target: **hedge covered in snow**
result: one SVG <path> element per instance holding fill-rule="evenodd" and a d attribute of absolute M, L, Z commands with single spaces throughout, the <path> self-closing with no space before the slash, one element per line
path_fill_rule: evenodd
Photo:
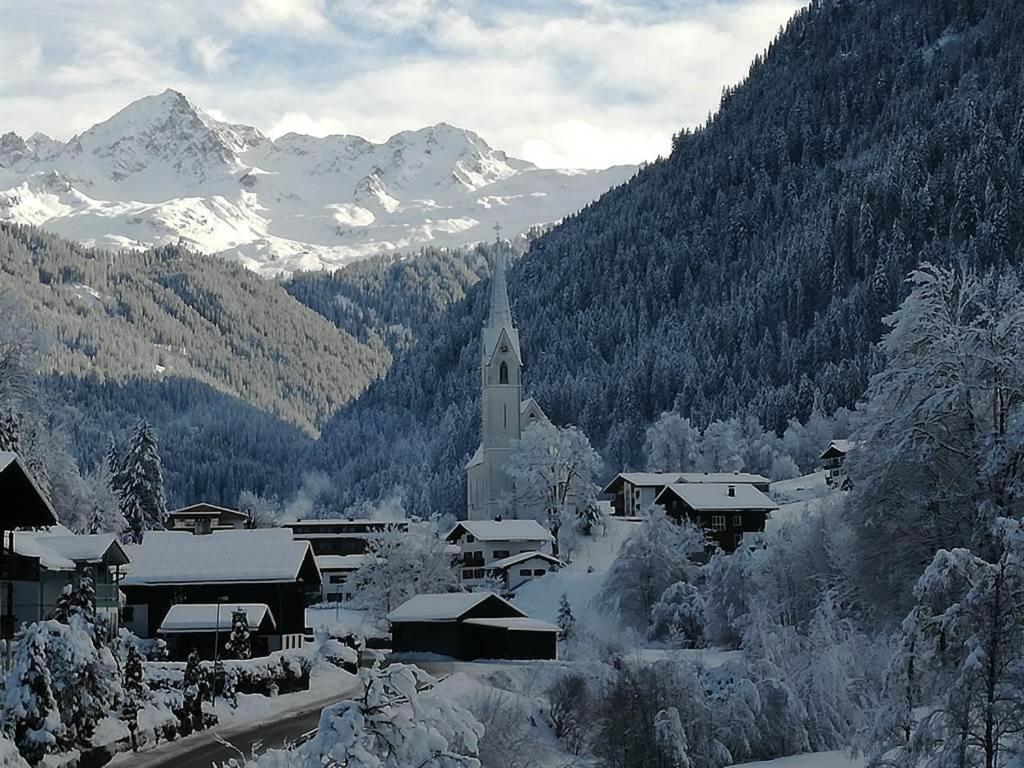
<path fill-rule="evenodd" d="M 221 661 L 226 672 L 237 674 L 236 692 L 269 696 L 299 691 L 308 689 L 313 662 L 312 655 L 299 651 L 278 651 L 265 657 L 243 660 L 225 660 Z M 181 689 L 187 662 L 145 662 L 144 667 L 145 682 L 153 690 Z M 201 662 L 203 671 L 212 675 L 214 662 Z"/>

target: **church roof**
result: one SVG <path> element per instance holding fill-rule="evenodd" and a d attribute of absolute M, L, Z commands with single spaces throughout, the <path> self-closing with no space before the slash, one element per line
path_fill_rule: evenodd
<path fill-rule="evenodd" d="M 520 361 L 522 360 L 518 332 L 514 326 L 507 292 L 506 271 L 506 254 L 504 248 L 499 247 L 495 255 L 495 269 L 491 281 L 491 289 L 489 315 L 482 334 L 483 348 L 483 358 L 488 361 L 492 358 L 504 331 L 511 347 Z"/>
<path fill-rule="evenodd" d="M 456 541 L 465 531 L 480 541 L 541 541 L 550 542 L 555 540 L 550 532 L 535 520 L 523 519 L 511 519 L 509 520 L 468 520 L 460 521 L 445 538 L 449 541 Z"/>

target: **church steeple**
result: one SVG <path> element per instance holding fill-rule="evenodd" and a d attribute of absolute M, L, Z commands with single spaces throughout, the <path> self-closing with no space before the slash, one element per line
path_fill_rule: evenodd
<path fill-rule="evenodd" d="M 492 359 L 501 337 L 505 337 L 515 355 L 517 364 L 521 365 L 521 357 L 518 333 L 513 321 L 507 292 L 506 271 L 507 247 L 500 240 L 496 240 L 494 248 L 494 266 L 491 284 L 489 315 L 482 334 L 482 356 L 485 365 Z M 501 230 L 498 225 L 495 230 Z"/>

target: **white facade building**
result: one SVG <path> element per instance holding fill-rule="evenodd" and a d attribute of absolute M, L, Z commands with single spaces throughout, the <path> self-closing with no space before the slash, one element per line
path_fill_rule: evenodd
<path fill-rule="evenodd" d="M 458 546 L 461 553 L 459 572 L 463 586 L 467 588 L 479 587 L 492 577 L 495 565 L 517 555 L 536 553 L 551 556 L 554 540 L 552 534 L 535 520 L 487 520 L 483 521 L 462 521 L 447 536 L 447 541 Z M 530 570 L 541 570 L 543 566 L 538 566 Z M 544 574 L 531 574 L 530 578 Z"/>
<path fill-rule="evenodd" d="M 481 444 L 466 467 L 467 491 L 467 515 L 469 520 L 493 520 L 499 517 L 516 517 L 516 511 L 514 483 L 504 470 L 512 451 L 512 442 L 521 438 L 523 429 L 533 422 L 547 419 L 537 402 L 531 398 L 524 401 L 522 397 L 522 357 L 518 332 L 512 320 L 506 285 L 506 249 L 498 245 L 494 274 L 492 279 L 489 316 L 482 332 L 481 362 L 482 412 Z"/>

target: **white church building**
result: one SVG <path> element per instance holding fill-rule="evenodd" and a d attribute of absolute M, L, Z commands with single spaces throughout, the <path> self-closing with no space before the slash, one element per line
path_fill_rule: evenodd
<path fill-rule="evenodd" d="M 494 520 L 500 517 L 513 518 L 517 516 L 514 483 L 505 470 L 505 465 L 512 453 L 512 441 L 520 439 L 525 428 L 534 422 L 548 419 L 535 399 L 522 400 L 522 379 L 523 361 L 518 332 L 512 320 L 506 285 L 506 249 L 498 246 L 491 288 L 489 315 L 482 332 L 481 380 L 482 392 L 482 442 L 466 467 L 468 520 Z"/>

